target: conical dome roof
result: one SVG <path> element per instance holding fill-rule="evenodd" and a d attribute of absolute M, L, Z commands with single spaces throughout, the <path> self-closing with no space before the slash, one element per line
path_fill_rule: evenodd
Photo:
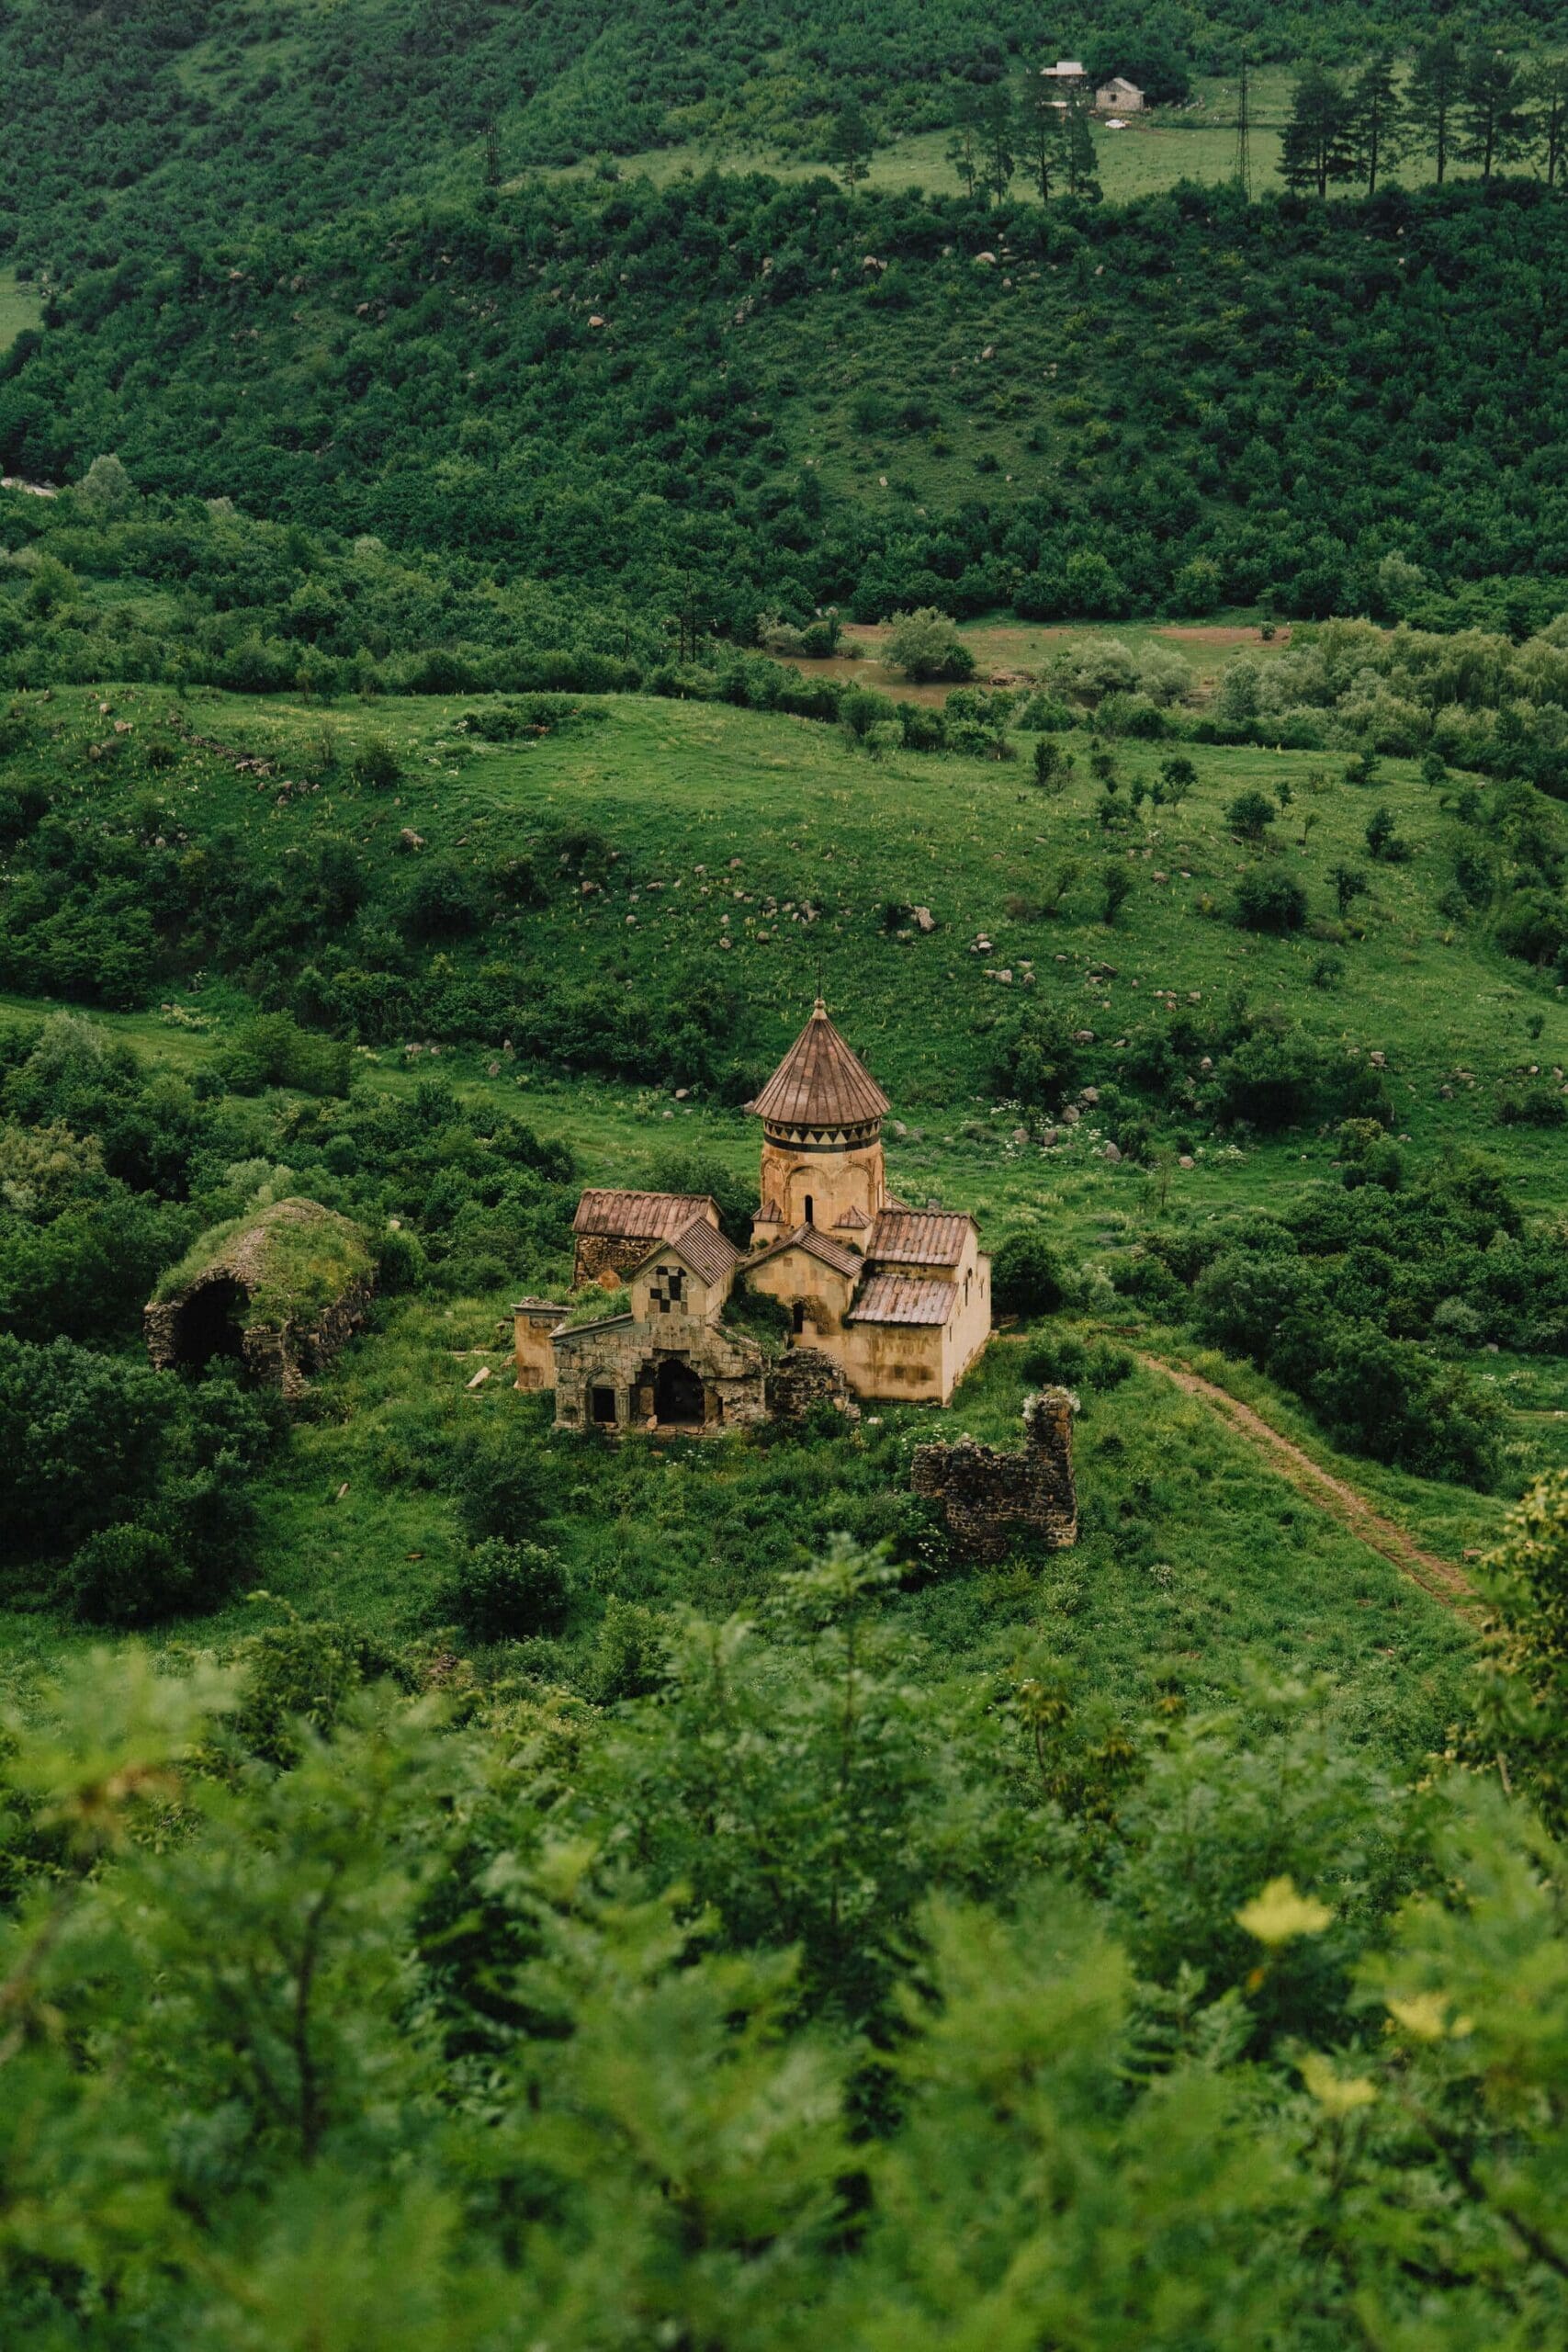
<path fill-rule="evenodd" d="M 747 1107 L 771 1124 L 793 1127 L 851 1127 L 876 1122 L 889 1108 L 888 1099 L 828 1016 L 824 1001 L 818 996 L 811 1018 L 755 1101 Z"/>

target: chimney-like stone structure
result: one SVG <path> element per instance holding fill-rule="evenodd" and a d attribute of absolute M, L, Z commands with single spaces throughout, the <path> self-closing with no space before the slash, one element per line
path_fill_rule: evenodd
<path fill-rule="evenodd" d="M 1050 1387 L 1027 1399 L 1023 1411 L 1025 1443 L 1021 1451 L 1003 1453 L 966 1437 L 953 1444 L 933 1443 L 919 1446 L 912 1459 L 911 1484 L 915 1492 L 941 1505 L 953 1547 L 965 1557 L 982 1563 L 998 1563 L 1018 1542 L 1032 1542 L 1051 1549 L 1069 1548 L 1077 1540 L 1077 1521 L 1070 1429 L 1077 1400 L 1066 1388 Z"/>

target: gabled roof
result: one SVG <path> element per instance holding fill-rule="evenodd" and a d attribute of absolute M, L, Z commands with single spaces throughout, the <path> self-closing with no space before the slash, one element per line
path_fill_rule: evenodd
<path fill-rule="evenodd" d="M 860 1125 L 877 1120 L 890 1108 L 888 1099 L 828 1016 L 824 1001 L 818 996 L 811 1018 L 749 1110 L 773 1124 L 789 1126 L 832 1127 Z"/>
<path fill-rule="evenodd" d="M 616 1326 L 629 1326 L 634 1319 L 630 1312 L 624 1312 L 580 1324 L 558 1327 L 550 1335 L 552 1347 L 567 1346 Z"/>
<path fill-rule="evenodd" d="M 958 1264 L 965 1244 L 975 1227 L 975 1220 L 966 1214 L 883 1209 L 876 1219 L 866 1244 L 866 1256 L 869 1261 L 949 1267 Z"/>
<path fill-rule="evenodd" d="M 858 1252 L 813 1226 L 801 1225 L 749 1261 L 753 1265 L 796 1248 L 851 1280 L 863 1271 L 863 1261 Z"/>
<path fill-rule="evenodd" d="M 713 1283 L 730 1272 L 744 1254 L 718 1229 L 701 1217 L 694 1218 L 677 1235 L 660 1239 L 633 1271 L 638 1274 L 658 1257 L 680 1256 L 688 1267 L 703 1280 Z"/>
<path fill-rule="evenodd" d="M 589 1189 L 582 1192 L 572 1224 L 576 1233 L 623 1238 L 671 1238 L 705 1211 L 717 1208 L 712 1197 L 607 1189 Z"/>
<path fill-rule="evenodd" d="M 945 1326 L 952 1315 L 959 1293 L 955 1283 L 887 1273 L 874 1273 L 845 1319 L 849 1322 L 889 1325 Z"/>
<path fill-rule="evenodd" d="M 835 1221 L 834 1231 L 863 1231 L 872 1224 L 871 1218 L 856 1205 L 852 1204 Z"/>

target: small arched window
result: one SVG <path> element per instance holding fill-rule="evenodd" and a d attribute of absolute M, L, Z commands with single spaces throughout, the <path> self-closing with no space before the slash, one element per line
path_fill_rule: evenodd
<path fill-rule="evenodd" d="M 808 1194 L 804 1198 L 804 1221 L 808 1226 L 814 1226 L 815 1221 L 814 1209 L 814 1197 Z"/>
<path fill-rule="evenodd" d="M 796 1302 L 793 1305 L 792 1317 L 793 1331 L 797 1337 L 803 1334 L 806 1329 L 807 1314 L 804 1303 Z"/>

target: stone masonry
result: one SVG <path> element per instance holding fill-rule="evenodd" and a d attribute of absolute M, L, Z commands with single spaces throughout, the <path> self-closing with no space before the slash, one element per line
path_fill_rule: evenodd
<path fill-rule="evenodd" d="M 769 1413 L 780 1419 L 796 1421 L 804 1419 L 816 1404 L 827 1402 L 850 1419 L 859 1421 L 862 1411 L 841 1365 L 821 1350 L 795 1346 L 771 1364 L 766 1378 L 766 1401 Z"/>
<path fill-rule="evenodd" d="M 966 1437 L 955 1444 L 930 1443 L 916 1449 L 910 1472 L 913 1491 L 941 1505 L 954 1548 L 969 1558 L 985 1562 L 1000 1561 L 1019 1539 L 1038 1541 L 1054 1550 L 1074 1544 L 1078 1528 L 1071 1453 L 1071 1421 L 1076 1399 L 1064 1388 L 1048 1388 L 1026 1401 L 1023 1416 L 1025 1442 L 1021 1451 L 1003 1453 Z"/>

